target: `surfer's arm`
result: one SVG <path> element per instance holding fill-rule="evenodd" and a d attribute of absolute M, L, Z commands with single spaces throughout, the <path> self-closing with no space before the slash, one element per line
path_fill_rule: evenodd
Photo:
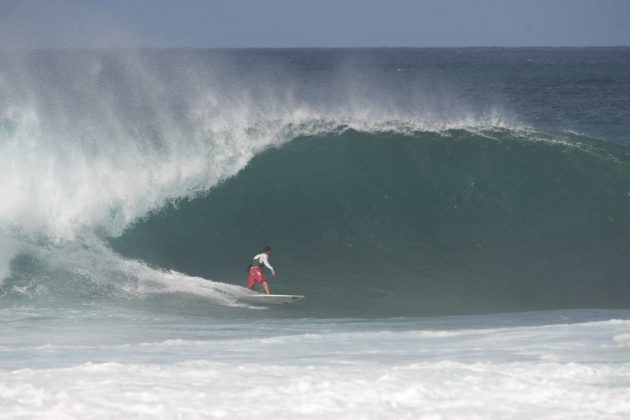
<path fill-rule="evenodd" d="M 270 265 L 268 261 L 268 257 L 266 254 L 262 254 L 260 260 L 269 270 L 271 270 L 273 277 L 276 274 L 274 268 Z"/>

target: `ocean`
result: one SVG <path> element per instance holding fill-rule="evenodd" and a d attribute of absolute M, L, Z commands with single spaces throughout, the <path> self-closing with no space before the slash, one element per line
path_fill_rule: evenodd
<path fill-rule="evenodd" d="M 0 413 L 0 418 L 57 419 L 115 418 L 346 419 L 514 419 L 624 419 L 630 416 L 630 48 L 527 48 L 369 49 L 245 49 L 37 50 L 0 52 Z M 273 248 L 270 260 L 279 274 L 269 280 L 272 293 L 306 295 L 304 301 L 268 307 L 243 303 L 249 261 L 267 244 Z"/>

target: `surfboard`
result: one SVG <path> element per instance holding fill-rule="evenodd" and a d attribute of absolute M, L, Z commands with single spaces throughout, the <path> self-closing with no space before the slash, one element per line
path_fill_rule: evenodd
<path fill-rule="evenodd" d="M 304 298 L 304 295 L 276 295 L 254 294 L 239 297 L 239 300 L 247 303 L 264 305 L 271 304 L 286 304 L 295 302 Z"/>

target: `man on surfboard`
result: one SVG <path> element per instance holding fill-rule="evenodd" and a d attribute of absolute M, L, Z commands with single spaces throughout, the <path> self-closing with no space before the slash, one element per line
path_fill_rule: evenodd
<path fill-rule="evenodd" d="M 262 265 L 266 266 L 271 272 L 274 277 L 277 275 L 274 269 L 269 263 L 268 258 L 271 253 L 271 247 L 267 245 L 264 247 L 263 252 L 254 256 L 248 270 L 248 289 L 253 290 L 256 284 L 261 284 L 265 294 L 269 295 L 270 292 L 267 280 L 262 270 Z"/>

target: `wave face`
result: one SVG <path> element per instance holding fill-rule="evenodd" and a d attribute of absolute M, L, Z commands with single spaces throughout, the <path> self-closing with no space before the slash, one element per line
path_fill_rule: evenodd
<path fill-rule="evenodd" d="M 628 151 L 630 128 L 627 123 L 630 54 L 627 49 L 565 50 L 385 50 L 302 50 L 200 51 L 196 50 L 0 52 L 0 218 L 0 299 L 4 302 L 36 302 L 51 306 L 103 299 L 162 308 L 169 301 L 175 308 L 216 303 L 214 310 L 236 306 L 248 260 L 267 242 L 275 248 L 274 260 L 282 275 L 274 283 L 274 291 L 299 292 L 310 295 L 300 309 L 304 315 L 392 316 L 409 314 L 483 312 L 545 308 L 622 306 L 628 304 Z"/>
<path fill-rule="evenodd" d="M 626 147 L 590 141 L 580 136 L 500 129 L 479 131 L 455 130 L 409 134 L 386 133 L 376 134 L 348 130 L 339 134 L 302 137 L 281 148 L 258 155 L 247 168 L 209 193 L 206 197 L 183 203 L 139 224 L 115 241 L 115 248 L 125 254 L 184 272 L 243 284 L 248 259 L 267 242 L 274 246 L 274 261 L 282 276 L 271 281 L 276 292 L 304 292 L 326 313 L 358 307 L 382 314 L 482 312 L 572 307 L 628 306 L 630 261 L 630 155 Z"/>

